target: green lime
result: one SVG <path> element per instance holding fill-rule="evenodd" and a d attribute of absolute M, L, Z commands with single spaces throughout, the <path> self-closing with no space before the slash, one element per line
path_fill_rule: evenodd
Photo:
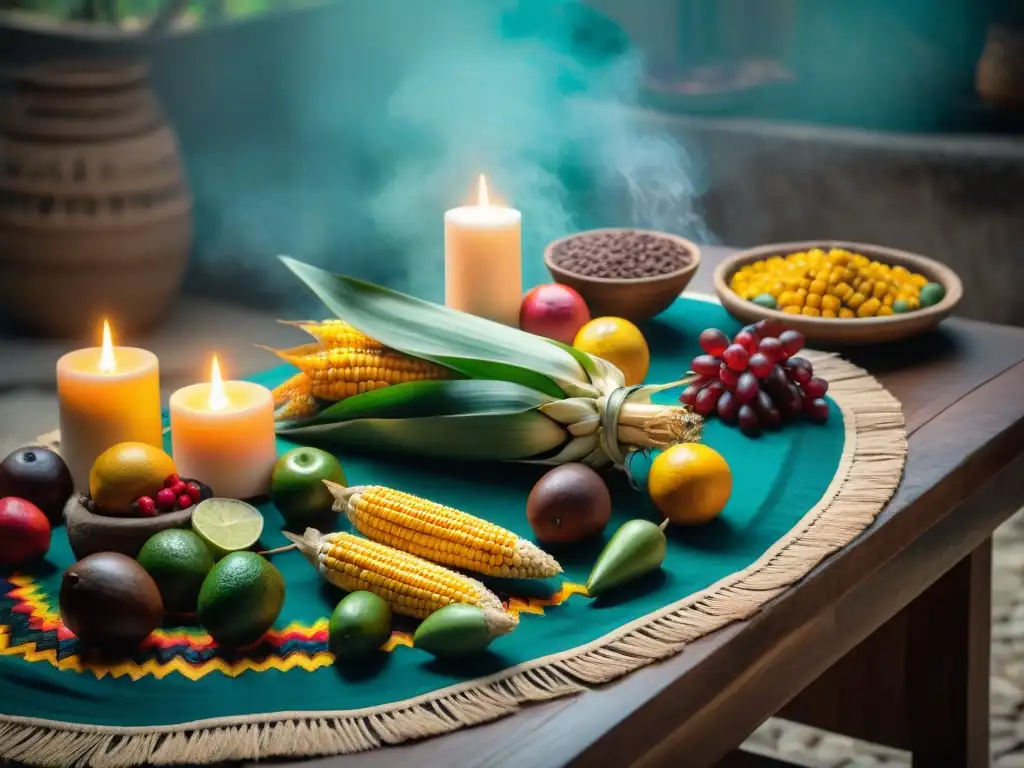
<path fill-rule="evenodd" d="M 909 302 L 905 299 L 898 299 L 893 302 L 892 307 L 894 314 L 900 314 L 910 312 L 911 308 Z"/>
<path fill-rule="evenodd" d="M 385 600 L 376 594 L 366 591 L 357 591 L 348 595 L 339 602 L 330 617 L 328 648 L 339 659 L 350 659 L 364 656 L 377 652 L 391 635 L 391 608 Z"/>
<path fill-rule="evenodd" d="M 273 625 L 281 611 L 285 596 L 285 582 L 278 569 L 262 556 L 252 552 L 234 552 L 227 555 L 215 565 L 203 582 L 198 599 L 197 616 L 202 627 L 220 644 L 230 647 L 245 647 L 258 641 Z"/>
<path fill-rule="evenodd" d="M 149 538 L 137 556 L 137 560 L 154 580 L 160 592 L 166 612 L 170 614 L 190 614 L 195 612 L 199 593 L 204 580 L 214 566 L 214 561 L 209 549 L 198 535 L 191 530 L 171 529 L 157 533 Z"/>
<path fill-rule="evenodd" d="M 777 302 L 776 297 L 769 293 L 765 293 L 757 296 L 752 301 L 753 303 L 765 308 L 772 309 L 777 309 Z"/>
<path fill-rule="evenodd" d="M 280 456 L 274 467 L 271 481 L 270 498 L 281 514 L 288 526 L 301 527 L 318 522 L 323 514 L 331 510 L 335 499 L 322 481 L 328 480 L 341 485 L 346 485 L 346 479 L 338 459 L 328 452 L 311 447 L 298 447 Z"/>
<path fill-rule="evenodd" d="M 945 296 L 945 290 L 940 283 L 930 282 L 921 288 L 919 296 L 920 303 L 922 307 L 932 306 L 940 302 Z"/>
<path fill-rule="evenodd" d="M 252 548 L 258 540 L 263 530 L 264 521 L 260 512 L 253 506 L 240 500 L 223 498 L 212 498 L 201 502 L 194 508 L 191 520 L 193 529 L 207 544 L 215 558 L 219 559 L 228 553 Z"/>
<path fill-rule="evenodd" d="M 453 657 L 480 653 L 488 647 L 495 636 L 488 624 L 485 613 L 477 606 L 464 603 L 451 603 L 429 615 L 419 626 L 414 634 L 413 646 L 439 657 Z"/>

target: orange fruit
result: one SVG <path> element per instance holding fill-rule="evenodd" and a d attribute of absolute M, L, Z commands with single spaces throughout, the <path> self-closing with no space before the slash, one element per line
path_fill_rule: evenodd
<path fill-rule="evenodd" d="M 117 516 L 127 516 L 133 514 L 132 503 L 141 496 L 154 497 L 161 489 L 166 478 L 175 472 L 174 462 L 167 453 L 149 444 L 138 442 L 124 442 L 116 444 L 102 453 L 95 461 L 89 474 L 89 485 L 90 495 L 95 505 L 105 514 Z"/>
<path fill-rule="evenodd" d="M 654 504 L 672 523 L 682 525 L 699 525 L 710 521 L 717 517 L 726 505 L 731 495 L 732 477 L 729 465 L 717 451 L 705 445 L 697 443 L 682 443 L 671 446 L 655 458 L 650 469 L 648 479 L 648 492 Z"/>
<path fill-rule="evenodd" d="M 625 385 L 630 386 L 642 383 L 648 372 L 650 359 L 648 346 L 640 330 L 628 320 L 616 317 L 599 317 L 585 324 L 577 333 L 573 345 L 577 349 L 610 362 L 621 370 L 625 377 Z"/>

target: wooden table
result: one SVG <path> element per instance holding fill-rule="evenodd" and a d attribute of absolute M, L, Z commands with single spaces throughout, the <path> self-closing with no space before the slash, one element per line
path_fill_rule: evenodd
<path fill-rule="evenodd" d="M 937 334 L 896 345 L 849 351 L 846 355 L 875 374 L 904 405 L 910 444 L 905 476 L 896 496 L 869 530 L 754 617 L 696 641 L 681 654 L 590 692 L 524 708 L 519 714 L 443 737 L 319 762 L 342 768 L 424 768 L 428 766 L 543 768 L 550 766 L 654 766 L 781 765 L 732 751 L 762 722 L 774 714 L 911 751 L 917 766 L 967 768 L 988 765 L 991 532 L 1024 502 L 1024 330 L 952 319 Z M 709 248 L 692 290 L 710 293 L 710 272 L 728 251 Z"/>

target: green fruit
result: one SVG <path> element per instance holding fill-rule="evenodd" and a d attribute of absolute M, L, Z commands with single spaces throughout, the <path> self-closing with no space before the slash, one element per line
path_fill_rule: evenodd
<path fill-rule="evenodd" d="M 289 526 L 302 526 L 316 522 L 318 516 L 331 509 L 335 499 L 322 481 L 328 480 L 341 485 L 346 485 L 346 479 L 338 459 L 330 453 L 311 447 L 299 447 L 287 452 L 279 458 L 274 467 L 271 481 L 270 498 Z"/>
<path fill-rule="evenodd" d="M 242 647 L 255 643 L 271 628 L 281 611 L 285 596 L 284 580 L 277 568 L 260 555 L 250 552 L 235 552 L 227 555 L 215 565 L 203 583 L 199 594 L 197 614 L 201 625 L 221 646 Z"/>
<path fill-rule="evenodd" d="M 413 643 L 415 647 L 442 658 L 475 654 L 484 651 L 496 636 L 488 622 L 485 613 L 478 607 L 464 603 L 452 603 L 429 615 L 420 625 L 414 634 Z"/>
<path fill-rule="evenodd" d="M 264 522 L 262 515 L 255 507 L 241 500 L 222 498 L 211 498 L 200 502 L 194 507 L 191 518 L 193 530 L 200 536 L 209 548 L 215 559 L 219 559 L 231 552 L 250 549 L 256 544 L 263 530 Z"/>
<path fill-rule="evenodd" d="M 385 600 L 376 594 L 366 591 L 355 591 L 341 600 L 332 613 L 329 624 L 328 649 L 339 659 L 351 659 L 369 655 L 379 650 L 391 635 L 391 608 Z"/>
<path fill-rule="evenodd" d="M 603 594 L 614 588 L 652 572 L 661 566 L 666 555 L 667 541 L 663 529 L 667 521 L 660 526 L 645 520 L 631 520 L 619 528 L 606 545 L 596 561 L 587 583 L 587 590 L 590 596 L 595 597 Z"/>
<path fill-rule="evenodd" d="M 945 290 L 940 283 L 930 282 L 921 288 L 919 296 L 920 303 L 922 307 L 932 306 L 940 302 L 945 296 Z"/>
<path fill-rule="evenodd" d="M 196 611 L 199 592 L 206 577 L 214 566 L 213 557 L 202 539 L 191 530 L 171 529 L 157 533 L 148 539 L 137 557 L 137 561 L 153 578 L 161 594 L 165 611 L 171 614 L 190 614 Z"/>
<path fill-rule="evenodd" d="M 771 293 L 766 293 L 758 296 L 751 300 L 753 303 L 765 308 L 772 309 L 777 309 L 777 300 Z"/>
<path fill-rule="evenodd" d="M 910 312 L 911 308 L 909 302 L 904 299 L 898 299 L 893 302 L 892 306 L 894 314 L 901 314 Z"/>

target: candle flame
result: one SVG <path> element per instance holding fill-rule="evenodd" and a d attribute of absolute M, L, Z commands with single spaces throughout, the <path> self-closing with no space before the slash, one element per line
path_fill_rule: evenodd
<path fill-rule="evenodd" d="M 212 359 L 211 370 L 211 385 L 208 403 L 210 410 L 219 411 L 225 409 L 229 403 L 224 389 L 222 377 L 218 360 L 215 354 Z"/>
<path fill-rule="evenodd" d="M 116 360 L 114 352 L 110 327 L 108 320 L 104 319 L 103 324 L 101 354 L 98 368 L 102 372 L 114 372 L 116 369 Z"/>
<path fill-rule="evenodd" d="M 478 188 L 478 205 L 482 207 L 486 207 L 490 205 L 488 187 L 484 174 L 479 175 Z"/>

